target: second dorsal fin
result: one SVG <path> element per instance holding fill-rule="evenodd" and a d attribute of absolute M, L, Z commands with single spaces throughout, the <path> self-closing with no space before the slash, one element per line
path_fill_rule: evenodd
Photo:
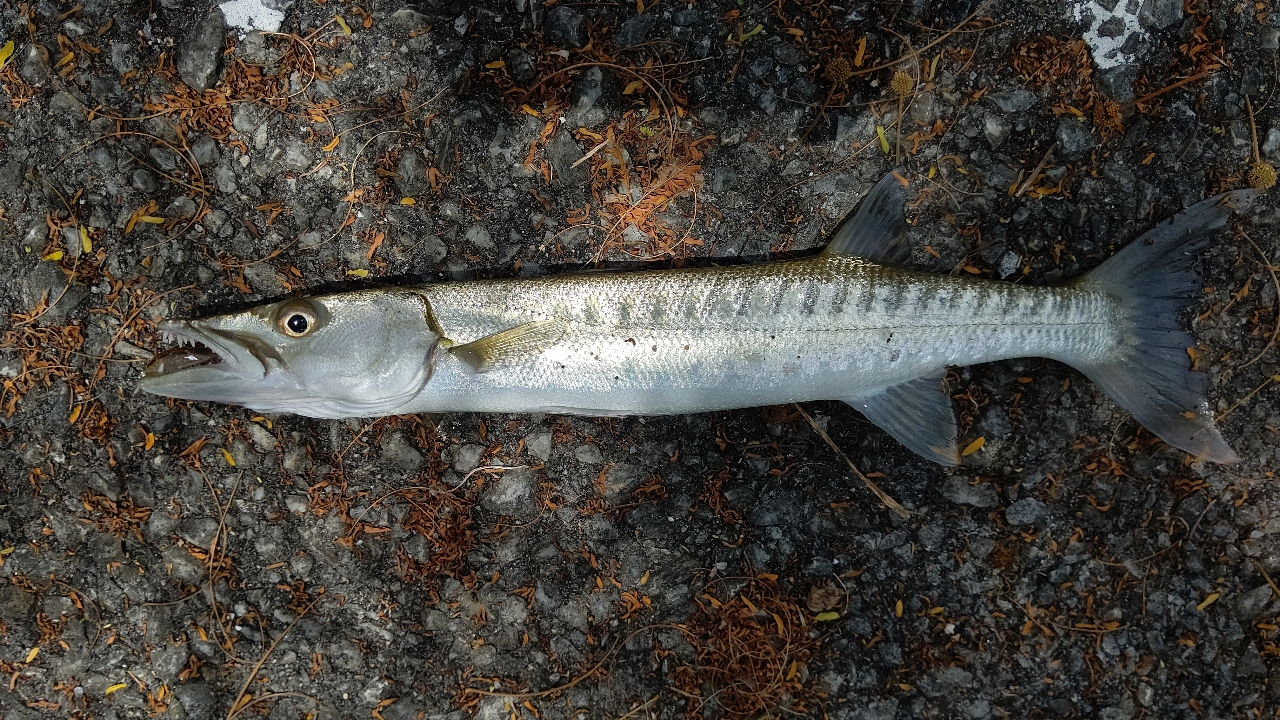
<path fill-rule="evenodd" d="M 905 195 L 903 186 L 897 175 L 892 172 L 883 177 L 866 195 L 853 215 L 847 218 L 831 238 L 823 253 L 828 255 L 857 256 L 883 265 L 900 266 L 911 260 L 911 250 L 905 242 L 906 226 L 903 210 Z"/>

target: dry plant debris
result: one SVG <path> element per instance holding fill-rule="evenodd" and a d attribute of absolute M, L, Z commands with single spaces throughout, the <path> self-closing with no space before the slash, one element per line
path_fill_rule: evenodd
<path fill-rule="evenodd" d="M 443 481 L 444 464 L 440 457 L 445 445 L 433 427 L 416 418 L 391 417 L 376 421 L 373 433 L 375 437 L 392 428 L 409 428 L 415 443 L 429 459 L 426 471 L 408 479 L 408 484 L 377 497 L 364 512 L 348 516 L 354 498 L 347 494 L 344 476 L 340 470 L 334 478 L 312 486 L 311 510 L 319 516 L 337 509 L 347 521 L 348 531 L 334 542 L 353 549 L 361 539 L 389 536 L 390 528 L 364 522 L 365 515 L 375 507 L 401 503 L 405 510 L 398 523 L 401 528 L 421 536 L 429 546 L 426 559 L 414 558 L 401 542 L 396 544 L 396 573 L 406 582 L 425 588 L 433 597 L 437 597 L 440 579 L 446 576 L 462 580 L 470 587 L 474 585 L 474 570 L 467 572 L 467 555 L 476 541 L 472 511 L 476 502 L 462 488 L 449 488 Z"/>
<path fill-rule="evenodd" d="M 107 375 L 107 362 L 113 362 L 119 341 L 137 345 L 153 344 L 156 338 L 154 327 L 142 313 L 164 296 L 142 286 L 144 278 L 118 279 L 106 268 L 108 252 L 102 241 L 103 233 L 80 222 L 74 214 L 63 215 L 46 214 L 48 245 L 39 253 L 45 261 L 55 264 L 67 278 L 61 293 L 52 298 L 44 293 L 30 310 L 12 313 L 0 339 L 0 351 L 16 352 L 21 360 L 21 372 L 0 382 L 0 410 L 7 416 L 13 416 L 22 397 L 38 386 L 50 387 L 54 380 L 65 382 L 70 391 L 67 421 L 76 426 L 81 436 L 106 446 L 115 424 L 92 390 Z M 83 353 L 85 327 L 81 321 L 73 320 L 59 326 L 49 325 L 46 317 L 61 301 L 72 283 L 107 287 L 102 304 L 92 312 L 106 320 L 117 329 L 100 356 L 89 356 Z M 79 245 L 74 257 L 63 250 L 69 242 Z M 66 202 L 66 207 L 73 208 L 82 190 Z M 116 460 L 108 447 L 110 461 L 113 466 Z"/>
<path fill-rule="evenodd" d="M 1198 0 L 1186 0 L 1183 10 L 1195 19 L 1196 25 L 1189 39 L 1179 45 L 1177 54 L 1164 66 L 1144 68 L 1133 87 L 1138 97 L 1132 104 L 1140 113 L 1157 117 L 1163 113 L 1162 96 L 1171 90 L 1202 78 L 1231 65 L 1226 59 L 1226 49 L 1223 40 L 1215 37 L 1209 26 L 1212 20 L 1205 3 Z"/>
<path fill-rule="evenodd" d="M 488 64 L 483 74 L 512 101 L 513 111 L 548 119 L 540 136 L 530 147 L 524 166 L 540 173 L 550 186 L 554 169 L 539 153 L 558 132 L 570 131 L 590 149 L 575 165 L 588 161 L 592 203 L 567 213 L 567 223 L 604 231 L 596 245 L 596 260 L 615 253 L 643 260 L 687 257 L 692 247 L 703 243 L 691 234 L 698 215 L 696 193 L 702 184 L 701 167 L 703 148 L 714 136 L 691 137 L 684 129 L 688 103 L 682 88 L 682 78 L 690 71 L 673 58 L 658 56 L 637 65 L 615 55 L 606 34 L 593 27 L 588 44 L 578 52 L 585 59 L 570 61 L 567 54 L 541 40 L 523 47 L 536 58 L 538 81 L 526 89 L 517 86 L 503 60 Z M 598 67 L 626 83 L 621 95 L 630 108 L 600 132 L 587 128 L 563 128 L 557 119 L 567 108 L 567 98 L 574 79 L 590 67 Z M 662 216 L 674 198 L 693 195 L 692 207 L 681 213 L 681 223 Z M 638 236 L 625 233 L 629 228 L 639 232 Z"/>
<path fill-rule="evenodd" d="M 279 111 L 291 110 L 291 104 L 297 104 L 296 111 L 312 123 L 326 123 L 338 104 L 333 100 L 312 101 L 305 91 L 307 85 L 317 80 L 326 81 L 343 72 L 344 68 L 325 68 L 317 63 L 315 51 L 319 43 L 291 34 L 273 33 L 270 38 L 278 54 L 272 69 L 252 65 L 231 54 L 225 72 L 214 87 L 198 92 L 184 83 L 177 73 L 174 54 L 167 55 L 153 72 L 168 82 L 173 89 L 143 106 L 153 117 L 164 116 L 176 122 L 174 129 L 184 141 L 190 131 L 196 130 L 224 142 L 233 131 L 232 112 L 234 105 L 247 102 L 259 103 Z M 296 81 L 300 87 L 290 85 Z"/>
<path fill-rule="evenodd" d="M 685 718 L 692 720 L 719 712 L 729 718 L 751 718 L 779 714 L 805 713 L 812 701 L 805 691 L 807 667 L 821 647 L 821 641 L 811 637 L 810 622 L 794 600 L 782 591 L 775 576 L 762 574 L 750 579 L 737 594 L 716 596 L 728 579 L 709 586 L 695 601 L 698 607 L 691 619 L 682 625 L 686 639 L 695 649 L 695 661 L 678 666 L 668 680 L 686 700 Z"/>
<path fill-rule="evenodd" d="M 698 499 L 700 503 L 705 503 L 715 516 L 728 524 L 735 525 L 741 523 L 741 515 L 730 507 L 729 503 L 722 490 L 724 483 L 733 477 L 732 471 L 726 467 L 708 478 Z"/>
<path fill-rule="evenodd" d="M 671 130 L 674 118 L 661 118 L 655 104 L 646 111 L 625 113 L 618 123 L 609 127 L 604 136 L 585 129 L 579 130 L 579 137 L 605 145 L 603 149 L 591 158 L 589 171 L 596 216 L 607 232 L 596 257 L 604 257 L 615 250 L 639 259 L 650 260 L 662 257 L 686 257 L 691 247 L 703 242 L 690 235 L 696 215 L 696 193 L 702 184 L 701 165 L 703 154 L 700 146 L 714 139 L 712 135 L 696 139 Z M 689 194 L 695 195 L 688 222 L 681 228 L 661 214 L 675 198 Z M 625 241 L 622 234 L 629 228 L 636 228 L 648 239 L 641 244 Z M 574 225 L 590 221 L 592 208 L 588 205 L 581 214 L 569 217 Z"/>
<path fill-rule="evenodd" d="M 0 341 L 0 349 L 17 352 L 21 359 L 21 371 L 14 378 L 4 378 L 0 406 L 8 417 L 14 414 L 21 397 L 39 385 L 48 387 L 54 379 L 68 380 L 74 368 L 71 364 L 84 341 L 80 323 L 71 323 L 58 327 L 42 327 L 33 323 L 49 310 L 48 298 L 42 298 L 30 312 L 16 313 L 11 319 L 13 326 L 5 331 Z"/>
<path fill-rule="evenodd" d="M 1043 35 L 1015 47 L 1012 66 L 1021 78 L 1033 87 L 1053 87 L 1062 101 L 1054 109 L 1055 114 L 1070 114 L 1080 118 L 1088 116 L 1104 140 L 1123 133 L 1121 107 L 1115 102 L 1102 96 L 1097 90 L 1093 81 L 1094 67 L 1092 57 L 1084 40 Z"/>
<path fill-rule="evenodd" d="M 0 85 L 8 97 L 11 110 L 17 110 L 32 100 L 38 92 L 37 88 L 24 82 L 16 72 L 15 62 L 0 60 Z M 6 47 L 13 45 L 11 40 L 6 45 Z"/>
<path fill-rule="evenodd" d="M 87 521 L 101 532 L 108 533 L 119 539 L 129 534 L 140 543 L 144 542 L 141 531 L 141 527 L 151 515 L 152 508 L 137 506 L 131 497 L 126 496 L 117 501 L 90 490 L 86 491 L 82 499 L 82 505 L 89 514 Z"/>
<path fill-rule="evenodd" d="M 471 513 L 473 502 L 452 492 L 439 479 L 429 478 L 427 485 L 397 490 L 396 495 L 409 505 L 409 509 L 401 523 L 403 527 L 422 536 L 430 545 L 429 557 L 424 561 L 413 558 L 400 546 L 396 553 L 400 576 L 407 582 L 415 583 L 434 590 L 442 576 L 463 578 L 467 555 L 476 538 Z"/>
<path fill-rule="evenodd" d="M 811 0 L 783 0 L 773 4 L 773 14 L 786 32 L 786 40 L 821 62 L 811 71 L 810 79 L 817 81 L 819 70 L 832 84 L 836 92 L 828 98 L 828 104 L 842 104 L 844 87 L 857 69 L 878 64 L 879 58 L 875 43 L 868 45 L 868 35 L 850 32 L 841 28 L 840 10 L 828 2 Z M 741 11 L 733 11 L 725 18 L 732 22 L 737 22 Z"/>

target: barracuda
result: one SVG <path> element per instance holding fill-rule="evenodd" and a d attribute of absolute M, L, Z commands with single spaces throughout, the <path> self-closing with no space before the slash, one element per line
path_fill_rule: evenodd
<path fill-rule="evenodd" d="M 542 412 L 593 415 L 666 415 L 816 400 L 845 400 L 907 447 L 939 463 L 958 464 L 954 411 L 941 383 L 946 367 L 1037 355 L 1071 364 L 1101 386 L 1117 403 L 1167 443 L 1210 461 L 1232 462 L 1237 459 L 1212 422 L 1203 375 L 1190 369 L 1187 349 L 1195 344 L 1179 323 L 1179 315 L 1200 285 L 1191 271 L 1192 256 L 1251 193 L 1243 190 L 1207 199 L 1155 227 L 1096 270 L 1063 286 L 1038 288 L 972 278 L 934 275 L 906 269 L 904 189 L 891 173 L 872 188 L 854 216 L 840 227 L 823 253 L 810 259 L 743 266 L 430 284 L 296 299 L 199 320 L 165 320 L 160 328 L 185 344 L 156 357 L 140 384 L 145 391 L 179 398 L 241 404 L 260 412 L 287 412 L 324 419 L 424 412 Z"/>

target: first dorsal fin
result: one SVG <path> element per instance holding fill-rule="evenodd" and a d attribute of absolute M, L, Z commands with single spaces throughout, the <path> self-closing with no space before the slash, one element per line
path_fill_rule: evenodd
<path fill-rule="evenodd" d="M 911 259 L 911 250 L 905 242 L 906 225 L 903 210 L 905 199 L 904 187 L 896 174 L 891 172 L 883 177 L 866 195 L 855 213 L 845 221 L 832 237 L 823 254 L 829 255 L 856 256 L 884 265 L 901 266 Z"/>
<path fill-rule="evenodd" d="M 450 352 L 477 373 L 483 373 L 500 365 L 537 355 L 558 341 L 568 328 L 564 320 L 546 320 L 526 323 L 501 332 L 483 337 L 469 343 L 448 348 Z"/>

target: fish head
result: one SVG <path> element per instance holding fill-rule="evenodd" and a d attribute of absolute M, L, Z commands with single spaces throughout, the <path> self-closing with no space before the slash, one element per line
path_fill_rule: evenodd
<path fill-rule="evenodd" d="M 410 291 L 377 290 L 281 301 L 240 312 L 199 319 L 162 321 L 158 328 L 181 346 L 158 354 L 148 366 L 139 386 L 146 392 L 176 398 L 237 404 L 262 412 L 286 412 L 321 418 L 365 417 L 390 414 L 416 396 L 430 379 L 433 355 L 440 339 L 427 320 L 429 309 L 423 297 Z"/>

